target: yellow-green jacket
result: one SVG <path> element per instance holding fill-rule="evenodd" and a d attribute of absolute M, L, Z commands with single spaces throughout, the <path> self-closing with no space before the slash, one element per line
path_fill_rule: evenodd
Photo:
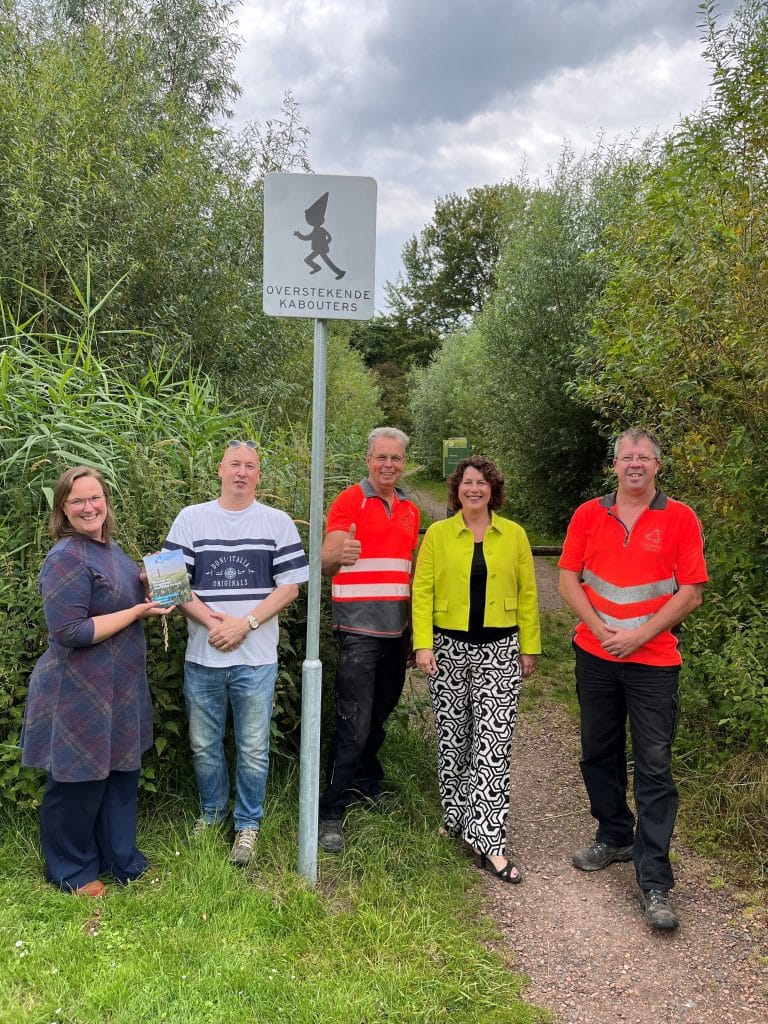
<path fill-rule="evenodd" d="M 433 627 L 467 631 L 469 623 L 470 573 L 474 547 L 473 534 L 465 525 L 460 511 L 450 519 L 434 523 L 426 532 L 417 560 L 412 595 L 413 645 L 415 649 L 433 648 Z M 541 650 L 539 619 L 533 558 L 526 533 L 519 524 L 491 513 L 491 523 L 485 534 L 483 548 L 488 573 L 484 622 L 486 627 L 507 627 L 518 625 L 521 654 L 539 654 Z"/>

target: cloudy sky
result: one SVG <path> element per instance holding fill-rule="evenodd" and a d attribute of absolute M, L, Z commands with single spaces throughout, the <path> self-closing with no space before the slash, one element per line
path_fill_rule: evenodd
<path fill-rule="evenodd" d="M 707 95 L 710 73 L 701 55 L 698 0 L 245 0 L 237 18 L 243 43 L 236 75 L 244 91 L 236 111 L 236 123 L 278 116 L 284 93 L 289 89 L 299 104 L 303 122 L 310 130 L 310 163 L 316 173 L 372 176 L 378 181 L 377 307 L 384 308 L 383 284 L 398 274 L 402 245 L 430 219 L 436 197 L 521 176 L 543 180 L 567 140 L 578 155 L 593 147 L 601 131 L 608 140 L 647 136 L 657 129 L 665 131 L 699 107 Z M 732 12 L 738 0 L 718 0 L 722 21 Z"/>

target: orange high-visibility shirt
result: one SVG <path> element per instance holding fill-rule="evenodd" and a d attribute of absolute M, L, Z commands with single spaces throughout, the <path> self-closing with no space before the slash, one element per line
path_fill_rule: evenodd
<path fill-rule="evenodd" d="M 618 518 L 615 493 L 589 500 L 577 508 L 571 520 L 558 564 L 560 568 L 580 574 L 582 588 L 596 612 L 607 625 L 616 628 L 636 628 L 653 616 L 681 586 L 708 582 L 701 524 L 691 508 L 659 492 L 629 531 Z M 585 651 L 606 660 L 625 661 L 658 666 L 681 665 L 677 634 L 669 630 L 659 634 L 627 658 L 619 659 L 608 653 L 586 624 L 579 622 L 573 641 Z"/>
<path fill-rule="evenodd" d="M 329 508 L 326 531 L 348 531 L 352 524 L 356 524 L 356 538 L 361 544 L 361 556 L 354 565 L 342 567 L 332 580 L 332 621 L 334 627 L 345 631 L 383 636 L 400 636 L 410 623 L 410 582 L 413 556 L 418 543 L 419 510 L 399 489 L 395 490 L 391 507 L 377 494 L 368 480 L 364 479 L 341 493 Z"/>

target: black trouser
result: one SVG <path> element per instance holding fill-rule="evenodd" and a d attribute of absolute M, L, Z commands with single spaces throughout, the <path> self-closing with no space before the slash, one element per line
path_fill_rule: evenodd
<path fill-rule="evenodd" d="M 337 631 L 339 654 L 335 680 L 336 716 L 327 769 L 326 789 L 320 800 L 320 817 L 326 819 L 340 819 L 355 793 L 372 796 L 379 792 L 383 771 L 377 756 L 385 737 L 384 723 L 397 704 L 403 689 L 410 638 L 409 631 L 395 638 L 373 636 Z"/>
<path fill-rule="evenodd" d="M 659 667 L 602 659 L 576 648 L 576 681 L 581 712 L 582 774 L 590 801 L 591 814 L 599 822 L 595 839 L 612 846 L 634 845 L 634 858 L 637 880 L 641 888 L 667 891 L 675 884 L 669 858 L 669 849 L 678 806 L 678 793 L 671 775 L 671 749 L 677 725 L 679 666 Z M 634 763 L 634 792 L 638 826 L 626 800 L 627 774 L 625 740 L 625 724 L 628 716 Z"/>

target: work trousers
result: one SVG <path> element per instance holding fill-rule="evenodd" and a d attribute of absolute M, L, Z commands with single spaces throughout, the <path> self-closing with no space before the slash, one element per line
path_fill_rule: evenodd
<path fill-rule="evenodd" d="M 121 883 L 136 879 L 147 870 L 148 862 L 136 846 L 137 802 L 139 770 L 128 772 L 112 771 L 105 779 L 79 782 L 57 782 L 49 774 L 40 809 L 40 834 L 46 879 L 65 891 L 73 890 L 108 873 Z"/>
<path fill-rule="evenodd" d="M 379 792 L 384 773 L 377 756 L 385 738 L 385 722 L 399 701 L 403 689 L 410 638 L 409 630 L 399 637 L 383 637 L 337 631 L 338 659 L 335 681 L 335 725 L 327 766 L 326 789 L 320 800 L 320 818 L 340 820 L 347 806 L 357 795 L 375 797 Z"/>
<path fill-rule="evenodd" d="M 576 684 L 581 713 L 582 774 L 589 798 L 591 814 L 598 822 L 596 840 L 612 846 L 634 845 L 634 862 L 639 888 L 666 890 L 673 888 L 674 880 L 669 858 L 669 850 L 678 807 L 678 794 L 671 773 L 671 752 L 678 718 L 679 666 L 658 667 L 627 662 L 614 662 L 594 656 L 576 647 Z M 628 718 L 634 765 L 634 793 L 637 823 L 627 802 L 626 722 Z"/>

